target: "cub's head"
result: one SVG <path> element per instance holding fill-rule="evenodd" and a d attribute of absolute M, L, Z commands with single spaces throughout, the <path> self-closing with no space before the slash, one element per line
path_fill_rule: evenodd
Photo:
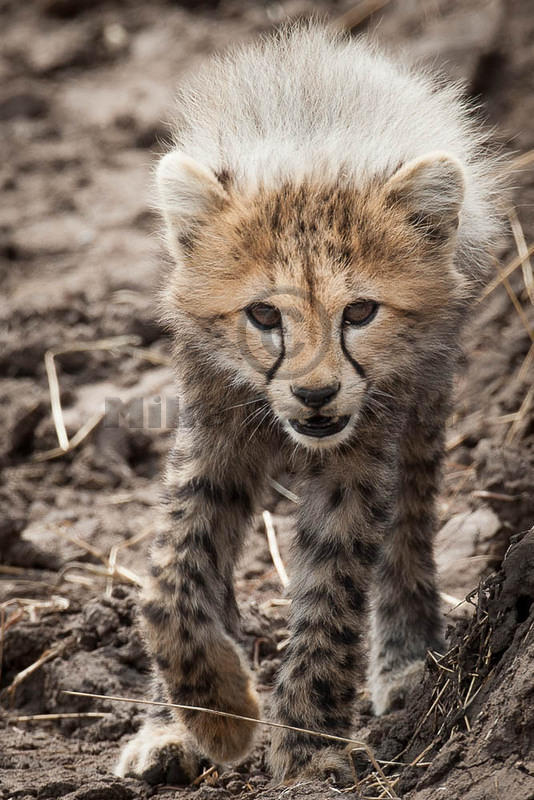
<path fill-rule="evenodd" d="M 243 383 L 265 398 L 290 437 L 308 448 L 332 447 L 346 440 L 360 417 L 382 407 L 398 386 L 421 381 L 424 364 L 439 364 L 463 291 L 463 279 L 454 266 L 455 243 L 464 191 L 463 171 L 457 159 L 438 152 L 405 164 L 392 174 L 358 187 L 346 176 L 331 180 L 301 179 L 251 187 L 236 186 L 230 174 L 219 175 L 176 150 L 161 159 L 157 173 L 159 197 L 166 228 L 167 245 L 176 265 L 169 283 L 166 304 L 171 323 L 195 344 L 195 352 L 225 375 L 232 384 Z"/>

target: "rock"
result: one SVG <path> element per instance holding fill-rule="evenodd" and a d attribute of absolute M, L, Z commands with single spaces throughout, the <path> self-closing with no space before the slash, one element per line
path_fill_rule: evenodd
<path fill-rule="evenodd" d="M 38 0 L 38 5 L 42 11 L 50 16 L 66 19 L 74 17 L 82 12 L 95 7 L 103 3 L 103 0 Z"/>
<path fill-rule="evenodd" d="M 409 48 L 409 53 L 414 62 L 425 62 L 440 67 L 454 80 L 461 80 L 470 87 L 480 81 L 481 66 L 495 50 L 504 15 L 504 5 L 502 0 L 482 0 L 466 3 L 461 0 L 453 0 L 446 3 L 436 2 L 430 6 L 423 2 L 412 2 L 393 6 L 380 17 L 380 37 L 391 42 L 396 47 Z"/>
<path fill-rule="evenodd" d="M 84 787 L 65 796 L 66 800 L 133 800 L 135 793 L 120 781 L 113 781 L 112 783 L 104 782 L 100 784 L 95 784 L 91 787 Z"/>
<path fill-rule="evenodd" d="M 43 117 L 49 112 L 49 104 L 46 99 L 36 94 L 28 92 L 22 92 L 9 96 L 0 102 L 0 121 L 6 121 L 18 118 L 24 118 L 31 119 Z"/>
<path fill-rule="evenodd" d="M 441 587 L 444 591 L 461 599 L 478 584 L 481 575 L 492 561 L 492 543 L 501 526 L 500 518 L 488 507 L 482 507 L 474 511 L 456 514 L 445 524 L 436 537 L 436 558 Z"/>
<path fill-rule="evenodd" d="M 52 781 L 41 787 L 38 791 L 37 797 L 41 800 L 49 800 L 49 798 L 63 798 L 67 794 L 74 791 L 76 788 L 76 784 L 71 782 L 61 781 Z"/>
<path fill-rule="evenodd" d="M 48 412 L 48 405 L 43 401 L 39 400 L 35 401 L 28 398 L 27 402 L 23 403 L 23 408 L 17 411 L 17 417 L 8 435 L 9 443 L 9 456 L 26 456 L 32 451 L 35 431 L 37 425 L 44 417 Z"/>

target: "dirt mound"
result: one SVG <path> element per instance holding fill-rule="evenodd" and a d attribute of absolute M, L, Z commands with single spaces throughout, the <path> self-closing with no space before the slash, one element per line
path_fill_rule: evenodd
<path fill-rule="evenodd" d="M 449 651 L 443 656 L 428 660 L 425 681 L 408 700 L 407 710 L 390 715 L 386 729 L 377 721 L 372 722 L 368 740 L 382 760 L 403 761 L 410 767 L 383 767 L 386 774 L 396 772 L 390 783 L 400 796 L 416 800 L 440 796 L 439 791 L 446 791 L 447 800 L 480 800 L 491 797 L 508 796 L 522 800 L 534 796 L 534 764 L 532 757 L 534 742 L 532 663 L 534 651 L 534 528 L 529 532 L 514 537 L 499 573 L 489 577 L 469 599 L 476 611 L 471 618 L 460 622 L 449 631 Z"/>

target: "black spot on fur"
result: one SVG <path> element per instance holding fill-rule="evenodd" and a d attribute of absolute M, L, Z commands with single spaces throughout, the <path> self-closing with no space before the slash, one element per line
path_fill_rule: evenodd
<path fill-rule="evenodd" d="M 277 358 L 271 367 L 266 374 L 266 382 L 269 383 L 272 381 L 275 375 L 282 363 L 284 359 L 285 355 L 285 345 L 282 333 L 282 343 L 281 350 Z"/>
<path fill-rule="evenodd" d="M 330 505 L 333 510 L 337 509 L 343 501 L 345 494 L 345 488 L 341 486 L 337 486 L 331 494 L 330 499 Z"/>
<path fill-rule="evenodd" d="M 356 694 L 356 690 L 354 686 L 348 686 L 343 689 L 341 695 L 341 701 L 345 704 L 349 704 L 353 702 L 355 698 Z"/>
<path fill-rule="evenodd" d="M 357 490 L 362 500 L 367 504 L 371 503 L 376 501 L 377 493 L 375 488 L 372 484 L 362 480 L 359 480 L 356 485 Z"/>
<path fill-rule="evenodd" d="M 206 613 L 200 608 L 195 608 L 192 615 L 196 624 L 205 624 L 211 620 Z"/>
<path fill-rule="evenodd" d="M 369 505 L 367 509 L 370 516 L 375 523 L 382 525 L 390 523 L 393 515 L 393 510 L 388 505 L 377 502 Z"/>
<path fill-rule="evenodd" d="M 332 691 L 331 681 L 323 678 L 315 677 L 312 682 L 313 690 L 317 698 L 317 701 L 320 707 L 326 709 L 330 708 L 335 704 L 335 700 Z"/>
<path fill-rule="evenodd" d="M 207 555 L 213 567 L 217 570 L 218 566 L 218 556 L 213 537 L 208 529 L 203 528 L 199 530 L 190 530 L 179 540 L 174 543 L 175 550 L 178 554 L 182 554 L 189 550 L 201 556 L 203 552 Z"/>
<path fill-rule="evenodd" d="M 182 655 L 180 662 L 181 673 L 186 677 L 190 676 L 194 672 L 200 668 L 206 656 L 200 647 L 194 647 L 196 648 L 187 655 Z"/>
<path fill-rule="evenodd" d="M 155 545 L 158 547 L 163 547 L 169 544 L 170 538 L 170 533 L 162 531 L 158 533 L 155 539 Z"/>
<path fill-rule="evenodd" d="M 162 655 L 156 654 L 155 657 L 156 662 L 159 668 L 163 670 L 168 670 L 170 667 L 170 663 L 168 659 Z"/>
<path fill-rule="evenodd" d="M 252 504 L 249 493 L 242 487 L 235 484 L 221 485 L 216 484 L 208 478 L 202 476 L 198 476 L 182 486 L 177 492 L 177 496 L 181 499 L 188 499 L 200 495 L 206 500 L 217 505 L 222 505 L 226 506 L 230 505 L 237 506 L 242 512 L 248 516 L 252 510 Z"/>
<path fill-rule="evenodd" d="M 339 735 L 344 735 L 350 729 L 352 718 L 347 714 L 336 713 L 338 714 L 329 714 L 323 717 L 322 727 L 328 732 Z"/>
<path fill-rule="evenodd" d="M 333 559 L 340 558 L 346 555 L 345 547 L 337 540 L 332 538 L 326 539 L 321 539 L 319 534 L 306 528 L 300 528 L 297 532 L 296 542 L 311 560 L 315 564 L 323 563 Z"/>
<path fill-rule="evenodd" d="M 158 580 L 158 585 L 163 592 L 167 595 L 173 595 L 176 591 L 176 584 L 174 580 L 170 579 L 165 579 L 160 577 Z"/>
<path fill-rule="evenodd" d="M 308 666 L 305 661 L 301 661 L 292 668 L 291 672 L 291 676 L 293 680 L 297 680 L 305 676 L 308 670 Z"/>
<path fill-rule="evenodd" d="M 356 372 L 362 379 L 366 379 L 366 373 L 363 367 L 349 352 L 346 347 L 344 333 L 342 326 L 340 337 L 341 348 L 343 353 Z"/>
<path fill-rule="evenodd" d="M 349 646 L 355 645 L 359 640 L 359 636 L 356 631 L 351 628 L 345 625 L 341 630 L 337 631 L 334 637 L 337 643 Z"/>
<path fill-rule="evenodd" d="M 380 552 L 380 546 L 379 542 L 375 540 L 371 541 L 362 539 L 357 536 L 352 540 L 352 552 L 355 557 L 362 566 L 369 567 L 376 563 Z"/>
<path fill-rule="evenodd" d="M 344 671 L 352 673 L 355 668 L 356 664 L 356 660 L 354 654 L 350 651 L 345 653 L 340 661 L 340 666 Z"/>
<path fill-rule="evenodd" d="M 205 589 L 207 585 L 205 576 L 200 568 L 193 564 L 186 563 L 182 563 L 182 570 L 184 577 L 188 578 L 191 582 L 195 584 L 197 588 L 201 589 Z"/>
<path fill-rule="evenodd" d="M 230 185 L 232 176 L 228 168 L 223 168 L 216 173 L 216 177 L 219 182 L 224 187 L 222 188 L 228 189 L 229 185 Z"/>
<path fill-rule="evenodd" d="M 299 597 L 299 604 L 302 608 L 317 607 L 323 606 L 326 607 L 332 607 L 335 603 L 336 599 L 332 592 L 327 589 L 315 587 L 311 587 Z"/>
<path fill-rule="evenodd" d="M 178 236 L 178 241 L 181 247 L 186 255 L 191 255 L 195 245 L 196 241 L 196 236 L 192 229 L 187 231 L 183 232 Z"/>
<path fill-rule="evenodd" d="M 168 624 L 171 616 L 168 610 L 156 601 L 151 600 L 144 603 L 141 607 L 141 613 L 152 625 L 160 626 Z"/>

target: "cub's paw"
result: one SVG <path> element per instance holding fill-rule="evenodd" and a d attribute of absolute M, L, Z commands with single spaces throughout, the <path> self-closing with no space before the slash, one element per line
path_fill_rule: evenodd
<path fill-rule="evenodd" d="M 161 784 L 180 785 L 189 783 L 201 773 L 201 757 L 196 753 L 182 726 L 178 723 L 158 724 L 147 722 L 123 750 L 114 771 L 118 777 L 133 777 L 143 780 L 152 785 Z"/>
<path fill-rule="evenodd" d="M 210 656 L 214 663 L 203 662 L 203 680 L 209 687 L 208 691 L 192 697 L 188 702 L 255 719 L 259 718 L 260 710 L 258 698 L 253 685 L 250 673 L 241 655 L 231 643 L 222 642 L 219 646 L 214 646 Z M 216 763 L 231 763 L 245 756 L 251 746 L 257 727 L 255 723 L 223 716 L 218 716 L 199 712 L 182 710 L 181 716 L 200 750 Z"/>
<path fill-rule="evenodd" d="M 406 704 L 406 699 L 411 692 L 422 680 L 424 669 L 424 661 L 420 660 L 411 663 L 397 670 L 379 675 L 371 681 L 370 689 L 374 712 L 377 716 L 404 708 Z"/>
<path fill-rule="evenodd" d="M 301 770 L 300 777 L 322 780 L 327 780 L 339 786 L 346 786 L 354 784 L 354 776 L 351 764 L 349 749 L 324 748 L 315 752 Z"/>
<path fill-rule="evenodd" d="M 298 737 L 290 732 L 276 731 L 273 737 L 270 755 L 270 762 L 273 775 L 277 780 L 290 784 L 303 779 L 328 781 L 340 786 L 347 786 L 354 784 L 354 779 L 349 750 L 332 747 L 325 747 L 319 748 L 298 741 Z"/>

